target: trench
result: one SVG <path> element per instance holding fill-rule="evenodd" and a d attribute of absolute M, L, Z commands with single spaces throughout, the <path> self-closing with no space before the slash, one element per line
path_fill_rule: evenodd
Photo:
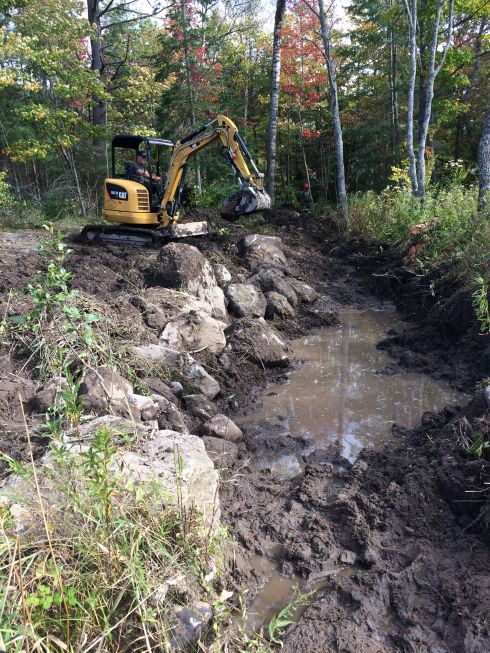
<path fill-rule="evenodd" d="M 448 383 L 433 379 L 427 375 L 399 368 L 385 351 L 375 346 L 388 335 L 407 328 L 407 323 L 401 320 L 395 310 L 349 309 L 342 313 L 339 327 L 318 330 L 290 343 L 295 357 L 302 362 L 289 374 L 286 383 L 269 385 L 258 400 L 256 409 L 240 420 L 240 426 L 252 433 L 278 431 L 293 438 L 299 438 L 304 446 L 299 453 L 280 456 L 259 450 L 255 455 L 255 465 L 278 483 L 303 473 L 305 458 L 336 443 L 344 459 L 353 464 L 363 448 L 379 450 L 393 438 L 392 425 L 412 427 L 417 425 L 425 411 L 438 411 L 448 404 L 456 405 L 465 403 L 468 397 L 450 387 Z M 263 556 L 258 555 L 253 558 L 254 568 L 264 580 L 249 609 L 248 629 L 253 630 L 265 626 L 277 611 L 288 605 L 297 590 L 314 592 L 327 584 L 332 575 L 362 573 L 355 565 L 331 564 L 319 578 L 304 579 L 299 576 L 283 576 L 278 569 L 281 545 L 279 543 Z"/>

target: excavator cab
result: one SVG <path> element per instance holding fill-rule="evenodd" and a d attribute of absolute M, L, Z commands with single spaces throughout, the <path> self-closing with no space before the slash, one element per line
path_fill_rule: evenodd
<path fill-rule="evenodd" d="M 158 225 L 158 214 L 161 209 L 161 199 L 165 186 L 165 180 L 164 176 L 175 144 L 167 140 L 135 135 L 120 134 L 113 138 L 111 150 L 111 177 L 105 180 L 105 197 L 103 214 L 107 220 L 120 223 L 142 225 Z M 146 169 L 149 174 L 150 178 L 136 177 L 131 164 L 135 162 L 138 152 L 144 152 L 146 156 Z M 151 180 L 155 176 L 162 176 L 162 181 L 158 182 Z"/>

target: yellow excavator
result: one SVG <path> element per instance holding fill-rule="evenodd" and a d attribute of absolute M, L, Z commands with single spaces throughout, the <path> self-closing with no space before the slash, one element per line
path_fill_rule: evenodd
<path fill-rule="evenodd" d="M 180 202 L 190 158 L 202 149 L 220 141 L 222 155 L 228 160 L 239 181 L 240 189 L 226 199 L 221 210 L 221 216 L 232 221 L 242 215 L 270 209 L 271 199 L 264 189 L 264 176 L 257 168 L 235 124 L 227 116 L 219 115 L 199 129 L 187 135 L 175 144 L 168 140 L 132 135 L 116 135 L 112 142 L 112 176 L 104 181 L 104 202 L 103 215 L 106 220 L 118 225 L 87 225 L 82 232 L 82 239 L 89 241 L 125 242 L 135 244 L 158 244 L 162 239 L 201 235 L 208 232 L 206 222 L 178 224 Z M 171 153 L 165 178 L 160 176 L 165 160 L 165 153 Z M 142 162 L 139 169 L 135 160 Z"/>

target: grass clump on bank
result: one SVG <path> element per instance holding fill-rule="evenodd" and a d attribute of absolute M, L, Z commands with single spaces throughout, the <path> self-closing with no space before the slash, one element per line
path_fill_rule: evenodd
<path fill-rule="evenodd" d="M 12 653 L 35 650 L 47 653 L 66 651 L 150 651 L 152 646 L 158 646 L 158 650 L 171 650 L 172 607 L 206 595 L 205 577 L 215 565 L 221 536 L 207 526 L 195 509 L 171 504 L 158 485 L 142 487 L 122 483 L 114 472 L 114 456 L 117 450 L 116 434 L 99 427 L 90 446 L 81 452 L 72 451 L 60 442 L 52 446 L 48 463 L 36 473 L 34 464 L 25 468 L 22 482 L 13 489 L 28 495 L 38 514 L 26 519 L 34 520 L 33 531 L 21 536 L 12 529 L 15 522 L 11 507 L 0 507 L 0 647 Z"/>

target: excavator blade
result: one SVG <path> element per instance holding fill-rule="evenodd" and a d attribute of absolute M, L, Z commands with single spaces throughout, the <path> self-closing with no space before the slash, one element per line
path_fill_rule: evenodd
<path fill-rule="evenodd" d="M 222 217 L 229 220 L 236 219 L 242 215 L 256 213 L 256 212 L 269 210 L 271 206 L 271 201 L 270 197 L 264 189 L 248 187 L 234 193 L 226 198 L 220 211 Z"/>

